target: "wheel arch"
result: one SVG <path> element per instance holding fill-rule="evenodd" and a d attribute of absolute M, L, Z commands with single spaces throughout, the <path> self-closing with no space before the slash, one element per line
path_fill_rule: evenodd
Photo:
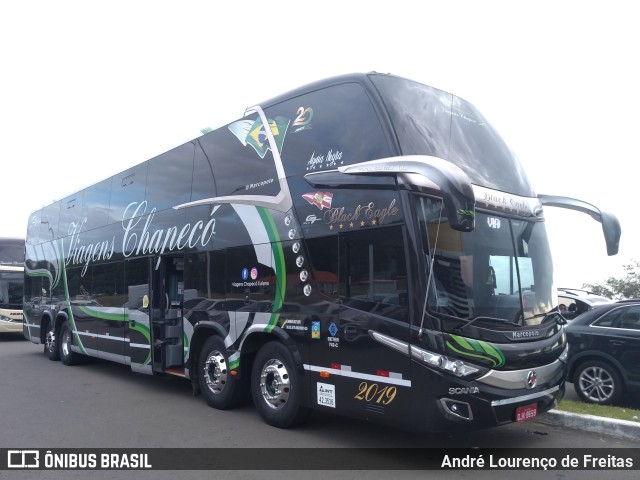
<path fill-rule="evenodd" d="M 618 360 L 612 356 L 604 352 L 591 350 L 589 351 L 581 352 L 573 358 L 569 365 L 567 379 L 569 382 L 574 383 L 576 373 L 583 364 L 589 361 L 599 361 L 610 365 L 622 379 L 623 387 L 625 390 L 628 382 L 627 377 L 624 372 L 624 369 Z"/>
<path fill-rule="evenodd" d="M 240 365 L 252 365 L 256 353 L 262 346 L 271 341 L 278 341 L 284 345 L 290 352 L 293 358 L 294 364 L 299 373 L 304 374 L 304 364 L 303 359 L 297 344 L 286 331 L 280 328 L 274 328 L 270 333 L 264 332 L 254 332 L 249 334 L 242 342 L 240 346 Z M 247 374 L 251 371 L 249 367 Z"/>
<path fill-rule="evenodd" d="M 49 322 L 54 321 L 54 333 L 58 334 L 63 323 L 68 320 L 68 316 L 66 312 L 61 311 L 56 314 L 55 312 L 46 311 L 42 315 L 40 319 L 40 339 L 41 343 L 45 343 L 47 331 L 47 326 Z"/>
<path fill-rule="evenodd" d="M 189 347 L 189 354 L 188 365 L 190 377 L 197 382 L 197 365 L 199 358 L 200 350 L 208 338 L 214 335 L 219 336 L 223 339 L 227 337 L 227 333 L 225 330 L 219 323 L 205 321 L 196 324 L 191 339 Z"/>

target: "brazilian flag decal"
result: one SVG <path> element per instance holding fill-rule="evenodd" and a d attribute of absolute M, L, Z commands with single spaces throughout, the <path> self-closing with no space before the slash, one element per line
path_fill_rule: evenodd
<path fill-rule="evenodd" d="M 479 340 L 472 339 L 455 335 L 449 335 L 450 340 L 447 340 L 446 344 L 447 348 L 459 355 L 483 363 L 490 363 L 493 368 L 504 366 L 506 362 L 504 355 L 497 347 L 490 343 Z"/>

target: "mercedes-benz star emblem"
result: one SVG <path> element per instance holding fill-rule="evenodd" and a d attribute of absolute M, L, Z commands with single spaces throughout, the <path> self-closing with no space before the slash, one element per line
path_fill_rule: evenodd
<path fill-rule="evenodd" d="M 527 389 L 531 389 L 535 387 L 537 383 L 537 375 L 535 371 L 531 370 L 530 370 L 527 375 L 526 381 Z"/>

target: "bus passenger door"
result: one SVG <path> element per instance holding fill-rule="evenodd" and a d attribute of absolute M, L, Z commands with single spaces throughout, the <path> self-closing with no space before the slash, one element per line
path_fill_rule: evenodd
<path fill-rule="evenodd" d="M 123 293 L 125 299 L 124 306 L 124 313 L 127 320 L 126 339 L 127 337 L 125 357 L 129 362 L 132 370 L 141 373 L 151 373 L 151 345 L 150 322 L 150 278 L 152 270 L 151 257 L 144 257 L 125 261 L 125 283 Z"/>
<path fill-rule="evenodd" d="M 184 282 L 183 278 L 184 266 L 184 255 L 171 255 L 154 258 L 154 267 L 159 262 L 153 273 L 151 330 L 153 371 L 175 373 L 182 374 L 184 365 L 184 339 L 183 316 Z"/>

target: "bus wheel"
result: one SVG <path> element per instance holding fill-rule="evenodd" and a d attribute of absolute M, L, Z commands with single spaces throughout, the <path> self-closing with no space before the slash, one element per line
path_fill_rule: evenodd
<path fill-rule="evenodd" d="M 78 363 L 80 359 L 80 355 L 77 353 L 71 350 L 71 345 L 73 345 L 73 333 L 71 329 L 68 320 L 62 326 L 59 334 L 60 340 L 60 353 L 59 351 L 60 358 L 63 364 L 68 365 L 74 365 Z"/>
<path fill-rule="evenodd" d="M 51 361 L 56 361 L 60 360 L 59 350 L 56 342 L 55 323 L 53 320 L 49 320 L 47 324 L 46 331 L 44 347 L 44 352 L 48 357 Z"/>
<path fill-rule="evenodd" d="M 232 375 L 230 371 L 227 350 L 221 337 L 213 336 L 207 339 L 200 352 L 199 363 L 199 373 L 198 378 L 200 389 L 207 403 L 212 407 L 218 409 L 230 409 L 241 403 L 245 395 L 247 382 Z"/>
<path fill-rule="evenodd" d="M 302 387 L 301 381 L 295 368 L 292 356 L 288 349 L 282 344 L 278 342 L 269 342 L 260 349 L 254 361 L 251 377 L 251 391 L 256 409 L 267 424 L 280 428 L 289 428 L 300 424 L 307 420 L 312 410 L 301 405 Z"/>

